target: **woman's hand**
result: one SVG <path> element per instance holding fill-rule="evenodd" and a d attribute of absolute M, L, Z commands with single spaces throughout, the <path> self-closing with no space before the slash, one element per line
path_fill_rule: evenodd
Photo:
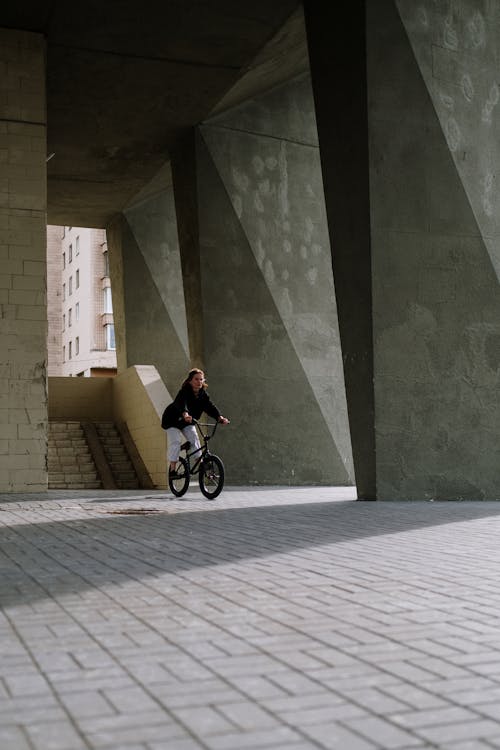
<path fill-rule="evenodd" d="M 218 422 L 225 425 L 228 424 L 230 420 L 221 415 L 220 416 L 218 421 L 220 421 Z"/>
<path fill-rule="evenodd" d="M 183 412 L 182 416 L 185 422 L 190 423 L 192 423 L 193 419 L 191 415 L 187 412 Z"/>

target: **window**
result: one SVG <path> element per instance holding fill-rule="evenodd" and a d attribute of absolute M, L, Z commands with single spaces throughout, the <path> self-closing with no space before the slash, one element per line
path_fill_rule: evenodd
<path fill-rule="evenodd" d="M 72 310 L 73 309 L 69 308 L 68 313 L 68 327 L 71 327 L 72 323 Z"/>
<path fill-rule="evenodd" d="M 72 294 L 72 277 L 69 277 L 69 280 L 68 291 L 70 297 Z"/>
<path fill-rule="evenodd" d="M 63 302 L 66 298 L 66 284 L 63 284 Z"/>
<path fill-rule="evenodd" d="M 108 251 L 104 251 L 103 253 L 104 269 L 104 276 L 109 276 L 109 260 Z"/>
<path fill-rule="evenodd" d="M 76 357 L 79 353 L 79 337 L 76 337 L 75 342 L 75 355 Z"/>
<path fill-rule="evenodd" d="M 113 313 L 112 302 L 111 288 L 107 287 L 103 290 L 104 300 L 104 312 L 107 313 Z"/>
<path fill-rule="evenodd" d="M 72 343 L 70 340 L 68 347 L 68 359 L 72 359 Z"/>
<path fill-rule="evenodd" d="M 63 269 L 67 268 L 66 267 L 66 254 L 67 253 L 63 252 L 62 257 L 63 265 Z"/>
<path fill-rule="evenodd" d="M 75 288 L 78 289 L 79 287 L 80 282 L 79 279 L 79 269 L 76 270 L 75 283 Z"/>
<path fill-rule="evenodd" d="M 70 244 L 68 250 L 68 262 L 71 263 L 72 261 L 72 257 L 73 251 L 72 244 Z"/>
<path fill-rule="evenodd" d="M 66 316 L 67 315 L 63 314 L 62 319 L 62 330 L 64 331 L 66 327 Z"/>
<path fill-rule="evenodd" d="M 75 305 L 75 322 L 79 321 L 80 316 L 79 313 L 79 304 L 78 301 Z"/>
<path fill-rule="evenodd" d="M 75 242 L 75 249 L 76 255 L 79 255 L 80 250 L 79 245 L 79 236 L 77 236 Z"/>
<path fill-rule="evenodd" d="M 115 341 L 115 334 L 114 325 L 110 324 L 105 326 L 106 334 L 106 348 L 109 350 L 116 350 Z"/>

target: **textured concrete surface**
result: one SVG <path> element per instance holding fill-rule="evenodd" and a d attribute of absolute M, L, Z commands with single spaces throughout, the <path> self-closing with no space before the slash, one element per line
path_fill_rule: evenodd
<path fill-rule="evenodd" d="M 244 451 L 229 435 L 220 436 L 224 454 L 229 457 L 237 483 L 254 474 L 259 481 L 298 484 L 352 484 L 354 480 L 331 258 L 326 219 L 312 91 L 309 76 L 305 74 L 202 125 L 198 145 L 198 201 L 199 207 L 201 295 L 206 369 L 217 388 L 224 411 L 241 423 L 247 444 Z"/>
<path fill-rule="evenodd" d="M 44 0 L 19 6 L 13 2 L 1 3 L 0 27 L 37 32 L 46 45 L 47 112 L 50 123 L 48 153 L 56 154 L 49 164 L 49 221 L 53 224 L 103 227 L 134 196 L 164 163 L 180 132 L 196 125 L 223 101 L 235 101 L 231 90 L 236 85 L 238 97 L 287 79 L 307 64 L 306 44 L 300 18 L 291 26 L 288 20 L 300 4 L 297 0 L 254 0 L 250 10 L 244 3 L 237 6 L 229 0 L 200 0 L 194 7 L 174 0 L 140 3 L 122 0 L 119 8 L 85 0 L 68 15 L 66 9 Z M 37 83 L 32 75 L 23 92 L 27 102 Z M 13 87 L 12 69 L 1 68 L 11 94 Z M 11 109 L 7 117 L 19 118 L 7 94 L 4 99 Z M 41 122 L 44 107 L 32 121 Z"/>
<path fill-rule="evenodd" d="M 186 317 L 174 198 L 170 170 L 167 165 L 155 181 L 156 191 L 131 205 L 124 213 L 126 224 L 122 238 L 126 348 L 128 365 L 148 363 L 154 363 L 170 392 L 176 393 L 190 365 Z"/>
<path fill-rule="evenodd" d="M 345 3 L 341 6 L 304 0 L 304 4 L 321 164 L 334 274 L 337 306 L 355 477 L 360 498 L 376 498 L 373 350 L 371 239 L 369 191 L 369 131 L 367 118 L 366 2 Z M 343 28 L 334 45 L 330 44 L 332 27 Z"/>
<path fill-rule="evenodd" d="M 204 366 L 214 402 L 245 434 L 245 451 L 230 431 L 223 431 L 216 437 L 232 468 L 233 483 L 246 483 L 251 475 L 258 483 L 352 485 L 354 478 L 330 249 L 327 228 L 310 76 L 306 74 L 207 122 L 180 148 L 171 173 L 167 165 L 108 232 L 119 368 L 153 362 L 171 394 L 175 394 L 190 366 Z"/>
<path fill-rule="evenodd" d="M 47 326 L 46 290 L 47 282 L 46 239 L 46 210 L 47 202 L 46 177 L 45 44 L 41 35 L 0 28 L 0 257 L 1 261 L 0 282 L 0 492 L 47 489 L 47 400 L 46 377 Z"/>
<path fill-rule="evenodd" d="M 498 390 L 500 326 L 500 299 L 498 293 L 498 191 L 496 187 L 498 164 L 498 87 L 489 65 L 497 54 L 498 6 L 466 1 L 449 13 L 448 4 L 428 2 L 418 4 L 403 1 L 368 4 L 368 56 L 371 146 L 371 202 L 376 445 L 378 498 L 494 499 L 498 496 L 498 461 L 500 446 Z"/>
<path fill-rule="evenodd" d="M 499 503 L 352 503 L 352 488 L 284 488 L 243 490 L 227 488 L 216 502 L 205 501 L 195 489 L 180 501 L 163 492 L 116 492 L 0 496 L 0 746 L 5 750 L 232 750 L 239 748 L 278 750 L 422 750 L 484 750 L 500 747 L 500 649 L 498 603 L 500 508 Z"/>

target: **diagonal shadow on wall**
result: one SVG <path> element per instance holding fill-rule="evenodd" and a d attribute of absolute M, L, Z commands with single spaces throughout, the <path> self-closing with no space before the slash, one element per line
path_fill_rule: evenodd
<path fill-rule="evenodd" d="M 351 484 L 346 466 L 332 437 L 307 376 L 290 338 L 221 178 L 204 142 L 200 137 L 198 144 L 200 237 L 205 356 L 208 371 L 224 401 L 224 411 L 236 421 L 240 431 L 238 443 L 233 435 L 222 434 L 220 439 L 233 473 L 229 481 L 249 483 L 255 474 L 257 481 L 278 484 L 298 483 Z M 245 441 L 246 433 L 254 436 L 252 441 Z"/>
<path fill-rule="evenodd" d="M 123 266 L 127 348 L 128 366 L 139 364 L 154 364 L 170 393 L 175 393 L 189 365 L 184 348 L 177 334 L 176 328 L 168 314 L 160 294 L 129 225 L 125 221 L 123 233 Z"/>

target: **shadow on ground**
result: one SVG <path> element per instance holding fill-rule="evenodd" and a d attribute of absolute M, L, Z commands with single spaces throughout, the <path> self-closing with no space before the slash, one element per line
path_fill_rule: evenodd
<path fill-rule="evenodd" d="M 19 603 L 26 604 L 42 598 L 58 596 L 108 584 L 166 574 L 177 574 L 194 569 L 294 552 L 307 557 L 308 548 L 328 545 L 326 550 L 334 565 L 335 545 L 360 539 L 401 533 L 440 525 L 467 522 L 500 515 L 500 502 L 429 503 L 355 503 L 351 501 L 337 501 L 254 507 L 214 509 L 168 513 L 169 503 L 159 504 L 164 513 L 149 515 L 116 516 L 88 505 L 89 519 L 46 521 L 34 524 L 24 522 L 25 513 L 18 509 L 7 513 L 12 525 L 0 528 L 0 601 L 4 607 Z M 7 514 L 0 513 L 0 521 L 7 521 Z"/>

